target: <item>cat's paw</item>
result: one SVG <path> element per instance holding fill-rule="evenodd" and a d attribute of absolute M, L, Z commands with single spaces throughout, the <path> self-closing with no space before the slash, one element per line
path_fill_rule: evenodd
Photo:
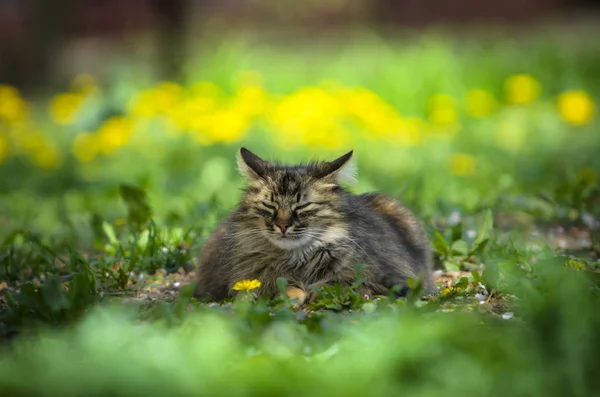
<path fill-rule="evenodd" d="M 286 290 L 286 294 L 289 298 L 289 299 L 293 301 L 292 303 L 294 307 L 298 307 L 302 305 L 306 301 L 307 295 L 307 293 L 303 290 L 297 287 L 289 286 Z"/>

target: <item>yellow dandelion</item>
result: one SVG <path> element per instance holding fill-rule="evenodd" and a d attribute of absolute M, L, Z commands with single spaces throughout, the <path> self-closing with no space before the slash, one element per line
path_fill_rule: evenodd
<path fill-rule="evenodd" d="M 60 156 L 58 152 L 55 148 L 45 144 L 45 147 L 32 153 L 32 158 L 36 165 L 42 168 L 47 169 L 52 169 L 57 168 L 61 161 Z"/>
<path fill-rule="evenodd" d="M 182 97 L 184 94 L 184 89 L 180 86 L 174 83 L 164 82 L 153 88 L 141 92 L 133 98 L 130 104 L 130 114 L 136 117 L 151 117 L 168 114 L 182 105 Z"/>
<path fill-rule="evenodd" d="M 477 162 L 475 157 L 469 154 L 465 153 L 456 153 L 451 160 L 451 169 L 453 174 L 461 176 L 466 176 L 474 174 L 476 167 Z"/>
<path fill-rule="evenodd" d="M 27 115 L 27 104 L 21 96 L 17 89 L 8 85 L 0 85 L 0 119 L 4 119 L 10 124 L 15 124 L 25 119 Z"/>
<path fill-rule="evenodd" d="M 594 169 L 590 168 L 583 168 L 578 171 L 577 176 L 580 181 L 587 185 L 591 185 L 592 184 L 596 181 L 597 177 L 596 171 Z"/>
<path fill-rule="evenodd" d="M 541 87 L 538 81 L 530 75 L 524 74 L 518 74 L 509 77 L 505 82 L 505 89 L 507 101 L 512 104 L 527 104 L 532 102 L 538 98 L 541 90 Z"/>
<path fill-rule="evenodd" d="M 231 100 L 232 105 L 231 107 L 237 112 L 252 117 L 256 117 L 263 113 L 267 105 L 268 97 L 267 93 L 259 86 L 246 86 L 239 89 Z"/>
<path fill-rule="evenodd" d="M 241 140 L 246 134 L 249 127 L 249 123 L 246 117 L 241 113 L 231 109 L 224 109 L 216 112 L 210 120 L 210 124 L 208 126 L 208 131 L 209 135 L 214 141 L 230 143 Z"/>
<path fill-rule="evenodd" d="M 557 104 L 558 106 L 558 110 L 561 116 L 565 121 L 574 125 L 584 125 L 589 123 L 593 118 L 595 114 L 595 104 L 590 95 L 584 91 L 572 90 L 561 94 L 558 98 Z"/>
<path fill-rule="evenodd" d="M 255 279 L 251 280 L 244 280 L 236 282 L 232 288 L 237 291 L 244 291 L 248 292 L 255 289 L 260 287 L 262 284 L 259 280 Z"/>
<path fill-rule="evenodd" d="M 127 118 L 118 116 L 107 119 L 97 132 L 98 141 L 100 145 L 100 151 L 105 154 L 109 154 L 118 148 L 124 145 L 128 142 L 133 130 L 133 122 Z"/>
<path fill-rule="evenodd" d="M 455 125 L 458 121 L 458 115 L 454 98 L 446 94 L 437 94 L 432 97 L 429 102 L 430 109 L 429 116 L 429 120 L 434 124 L 438 126 L 450 126 Z"/>
<path fill-rule="evenodd" d="M 9 144 L 7 139 L 1 134 L 0 135 L 0 163 L 2 163 L 7 156 L 9 152 Z"/>
<path fill-rule="evenodd" d="M 441 292 L 441 296 L 446 296 L 450 295 L 454 292 L 452 288 L 448 287 L 445 287 Z"/>
<path fill-rule="evenodd" d="M 51 101 L 49 111 L 53 121 L 58 124 L 63 125 L 71 124 L 75 121 L 75 117 L 77 113 L 84 101 L 85 97 L 82 93 L 63 93 L 55 96 Z"/>
<path fill-rule="evenodd" d="M 474 89 L 468 91 L 466 97 L 466 108 L 467 112 L 470 116 L 477 117 L 484 117 L 488 116 L 493 112 L 496 107 L 497 103 L 492 93 L 482 89 Z"/>
<path fill-rule="evenodd" d="M 585 270 L 585 264 L 581 261 L 574 259 L 573 260 L 572 258 L 568 260 L 565 266 L 567 268 L 574 269 L 572 270 L 580 271 Z"/>
<path fill-rule="evenodd" d="M 77 160 L 81 162 L 89 162 L 93 160 L 98 155 L 99 151 L 99 144 L 98 140 L 96 136 L 90 133 L 83 133 L 78 135 L 74 138 L 72 149 L 73 153 Z"/>

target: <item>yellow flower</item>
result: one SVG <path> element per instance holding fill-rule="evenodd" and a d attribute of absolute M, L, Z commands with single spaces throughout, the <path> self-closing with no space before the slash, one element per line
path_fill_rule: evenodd
<path fill-rule="evenodd" d="M 250 291 L 260 287 L 262 285 L 260 281 L 256 279 L 252 279 L 254 280 L 244 280 L 236 282 L 232 288 L 237 291 Z"/>
<path fill-rule="evenodd" d="M 474 89 L 468 91 L 466 97 L 466 109 L 468 114 L 474 117 L 484 117 L 488 116 L 492 113 L 495 108 L 497 104 L 493 94 L 487 91 L 480 89 Z"/>
<path fill-rule="evenodd" d="M 246 133 L 249 126 L 249 124 L 245 116 L 239 112 L 228 109 L 224 109 L 215 113 L 210 121 L 209 128 L 209 136 L 217 142 L 223 142 L 230 143 L 238 141 L 242 139 Z"/>
<path fill-rule="evenodd" d="M 78 93 L 63 93 L 55 96 L 50 103 L 50 114 L 54 122 L 61 125 L 65 125 L 72 124 L 78 111 L 83 103 L 85 98 L 84 94 Z"/>
<path fill-rule="evenodd" d="M 570 258 L 565 265 L 566 268 L 575 269 L 573 270 L 580 271 L 585 270 L 585 264 L 581 261 L 574 259 Z"/>
<path fill-rule="evenodd" d="M 403 118 L 399 120 L 398 127 L 394 131 L 389 134 L 389 140 L 394 143 L 397 143 L 403 146 L 418 146 L 421 142 L 421 130 L 422 130 L 424 121 L 416 117 L 411 117 L 407 118 Z"/>
<path fill-rule="evenodd" d="M 133 99 L 131 106 L 131 114 L 135 116 L 144 117 L 153 117 L 157 115 L 162 115 L 167 114 L 177 108 L 181 105 L 181 99 L 184 89 L 180 86 L 173 83 L 166 82 L 160 84 L 156 87 L 142 92 Z"/>
<path fill-rule="evenodd" d="M 429 102 L 430 109 L 429 116 L 429 120 L 434 124 L 438 126 L 451 126 L 456 124 L 458 120 L 458 114 L 457 112 L 454 98 L 446 94 L 437 94 L 432 97 Z"/>
<path fill-rule="evenodd" d="M 44 145 L 45 147 L 39 149 L 33 152 L 32 155 L 33 161 L 40 167 L 46 169 L 52 169 L 57 167 L 60 163 L 60 157 L 58 151 L 54 148 L 48 145 Z"/>
<path fill-rule="evenodd" d="M 343 115 L 342 105 L 338 99 L 330 93 L 319 87 L 306 87 L 282 99 L 276 103 L 268 115 L 268 119 L 277 133 L 276 138 L 278 145 L 285 147 L 292 146 L 301 146 L 305 145 L 333 147 L 344 133 L 340 133 L 339 123 Z"/>
<path fill-rule="evenodd" d="M 441 296 L 446 296 L 450 295 L 454 293 L 454 290 L 448 286 L 441 291 Z"/>
<path fill-rule="evenodd" d="M 251 117 L 255 117 L 263 113 L 267 104 L 267 93 L 259 86 L 246 86 L 239 89 L 231 100 L 232 106 L 237 112 Z"/>
<path fill-rule="evenodd" d="M 396 108 L 378 95 L 364 88 L 356 89 L 338 89 L 338 99 L 343 111 L 339 116 L 345 119 L 350 115 L 350 120 L 361 130 L 365 132 L 365 138 L 377 138 L 388 137 L 393 140 L 400 135 L 398 131 L 405 129 L 405 124 Z"/>
<path fill-rule="evenodd" d="M 128 118 L 117 116 L 109 119 L 101 126 L 97 132 L 97 135 L 100 146 L 99 148 L 102 153 L 106 154 L 110 154 L 116 149 L 126 144 L 129 139 L 133 129 L 133 124 Z"/>
<path fill-rule="evenodd" d="M 589 123 L 593 119 L 595 112 L 595 104 L 589 94 L 583 91 L 573 90 L 561 94 L 558 98 L 558 110 L 561 116 L 565 121 L 575 125 L 584 125 Z"/>
<path fill-rule="evenodd" d="M 597 177 L 595 170 L 591 168 L 582 168 L 577 174 L 578 179 L 582 182 L 587 185 L 589 185 L 593 184 Z"/>
<path fill-rule="evenodd" d="M 476 166 L 476 161 L 475 157 L 469 154 L 463 153 L 457 153 L 452 157 L 451 164 L 451 168 L 452 172 L 456 175 L 465 176 L 471 175 L 475 172 Z"/>
<path fill-rule="evenodd" d="M 73 153 L 77 160 L 84 162 L 90 162 L 98 155 L 99 151 L 99 145 L 97 137 L 95 135 L 88 133 L 83 133 L 77 135 L 74 140 L 72 149 Z"/>
<path fill-rule="evenodd" d="M 11 86 L 5 85 L 0 85 L 0 119 L 4 119 L 10 124 L 14 124 L 25 119 L 27 115 L 27 107 L 26 103 L 20 95 L 17 89 Z"/>
<path fill-rule="evenodd" d="M 532 102 L 538 98 L 541 89 L 538 81 L 530 75 L 524 74 L 517 74 L 509 77 L 505 82 L 505 89 L 507 101 L 513 104 L 527 104 Z"/>
<path fill-rule="evenodd" d="M 7 156 L 9 151 L 9 144 L 7 139 L 1 134 L 0 135 L 0 163 L 2 163 Z"/>

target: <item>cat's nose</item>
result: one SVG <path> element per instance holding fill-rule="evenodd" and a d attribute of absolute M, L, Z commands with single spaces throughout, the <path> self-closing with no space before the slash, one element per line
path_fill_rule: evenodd
<path fill-rule="evenodd" d="M 275 221 L 275 225 L 280 229 L 282 233 L 285 233 L 289 228 L 292 224 L 292 222 L 291 213 L 284 211 L 280 209 L 280 210 L 277 211 Z"/>

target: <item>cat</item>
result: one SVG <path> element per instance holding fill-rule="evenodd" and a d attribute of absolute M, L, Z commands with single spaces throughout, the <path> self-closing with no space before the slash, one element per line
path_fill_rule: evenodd
<path fill-rule="evenodd" d="M 264 160 L 245 148 L 241 148 L 238 154 L 238 168 L 248 182 L 239 205 L 216 228 L 201 251 L 197 277 L 198 281 L 194 295 L 199 298 L 211 297 L 216 300 L 234 296 L 233 284 L 240 280 L 258 279 L 262 284 L 255 292 L 274 296 L 278 293 L 277 278 L 282 277 L 288 281 L 286 294 L 298 304 L 312 301 L 315 296 L 313 287 L 335 284 L 348 288 L 356 279 L 356 266 L 364 263 L 362 293 L 369 295 L 385 295 L 396 285 L 401 286 L 396 295 L 402 296 L 408 292 L 407 278 L 422 278 L 425 291 L 433 291 L 433 264 L 431 246 L 419 222 L 411 212 L 395 200 L 384 195 L 372 193 L 355 195 L 343 188 L 341 183 L 354 181 L 355 165 L 352 151 L 330 162 L 315 162 L 291 166 Z"/>

